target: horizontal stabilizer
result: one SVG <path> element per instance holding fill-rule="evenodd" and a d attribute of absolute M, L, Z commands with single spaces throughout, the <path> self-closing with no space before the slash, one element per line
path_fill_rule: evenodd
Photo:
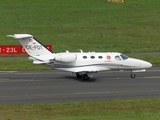
<path fill-rule="evenodd" d="M 46 62 L 40 61 L 33 61 L 33 64 L 46 64 Z"/>
<path fill-rule="evenodd" d="M 46 63 L 46 64 L 51 62 L 50 59 L 51 61 L 54 57 L 55 56 L 50 56 L 44 55 L 42 56 L 37 56 L 29 57 L 29 60 L 33 61 L 34 64 L 42 64 Z"/>
<path fill-rule="evenodd" d="M 132 70 L 132 72 L 146 72 L 146 69 L 142 69 L 144 70 Z"/>
<path fill-rule="evenodd" d="M 15 34 L 13 35 L 7 35 L 8 37 L 12 37 L 17 39 L 24 38 L 33 38 L 33 36 L 29 34 Z"/>

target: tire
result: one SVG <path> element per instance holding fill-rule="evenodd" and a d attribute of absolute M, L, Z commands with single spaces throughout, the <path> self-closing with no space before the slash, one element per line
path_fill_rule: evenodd
<path fill-rule="evenodd" d="M 130 77 L 133 78 L 137 77 L 136 76 L 135 73 L 131 73 Z"/>
<path fill-rule="evenodd" d="M 83 80 L 89 80 L 89 78 L 87 74 L 84 74 L 83 76 Z"/>
<path fill-rule="evenodd" d="M 78 73 L 76 75 L 76 77 L 79 79 L 83 78 L 81 77 L 83 76 Z"/>

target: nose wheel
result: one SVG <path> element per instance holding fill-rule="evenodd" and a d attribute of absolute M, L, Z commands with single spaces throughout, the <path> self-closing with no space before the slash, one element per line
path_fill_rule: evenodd
<path fill-rule="evenodd" d="M 136 74 L 135 73 L 131 73 L 130 77 L 133 78 L 137 77 L 136 76 Z"/>

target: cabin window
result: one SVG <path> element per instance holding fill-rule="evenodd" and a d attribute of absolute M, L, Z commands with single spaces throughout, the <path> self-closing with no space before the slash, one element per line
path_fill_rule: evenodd
<path fill-rule="evenodd" d="M 91 56 L 91 59 L 94 59 L 95 57 L 96 56 Z"/>
<path fill-rule="evenodd" d="M 119 55 L 118 55 L 114 57 L 116 58 L 115 59 L 119 61 L 121 61 L 121 59 Z"/>
<path fill-rule="evenodd" d="M 102 56 L 98 56 L 99 60 L 100 59 L 104 58 Z"/>
<path fill-rule="evenodd" d="M 84 59 L 87 59 L 87 56 L 83 56 Z"/>

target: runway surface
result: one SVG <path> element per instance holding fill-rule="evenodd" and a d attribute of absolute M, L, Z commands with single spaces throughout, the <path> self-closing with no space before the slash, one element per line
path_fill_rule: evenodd
<path fill-rule="evenodd" d="M 44 103 L 61 102 L 84 101 L 110 100 L 117 99 L 124 99 L 147 98 L 160 98 L 160 67 L 153 67 L 146 72 L 136 73 L 137 77 L 134 79 L 130 78 L 130 72 L 103 72 L 94 74 L 94 77 L 87 81 L 81 80 L 76 79 L 75 75 L 67 72 L 63 72 L 55 70 L 49 71 L 0 71 L 0 104 L 13 104 L 36 103 Z"/>

